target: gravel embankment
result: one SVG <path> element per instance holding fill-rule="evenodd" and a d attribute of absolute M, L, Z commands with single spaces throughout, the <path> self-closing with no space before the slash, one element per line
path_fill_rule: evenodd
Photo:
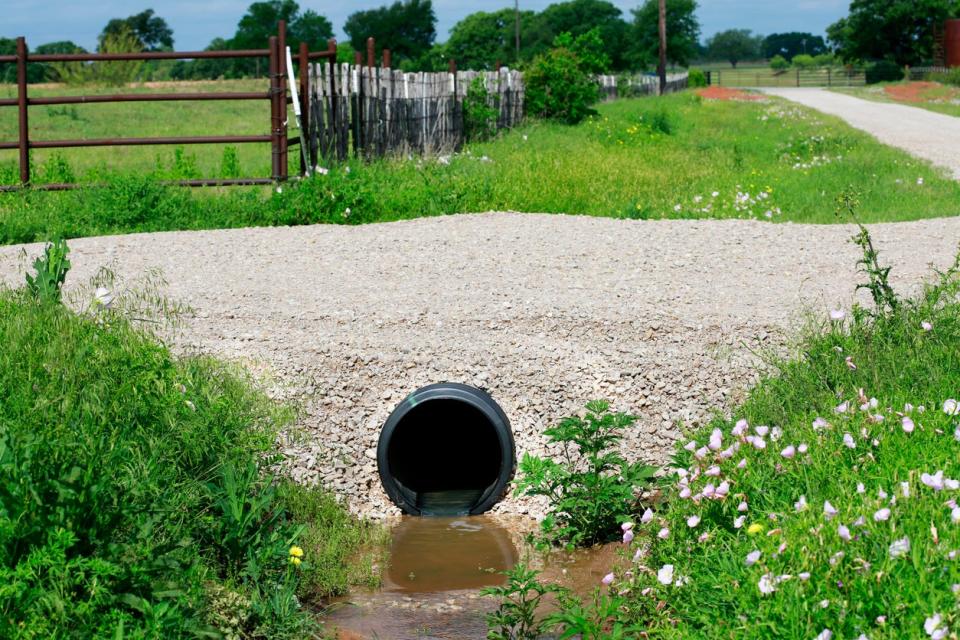
<path fill-rule="evenodd" d="M 677 421 L 695 422 L 735 401 L 753 378 L 754 351 L 780 347 L 805 307 L 819 312 L 852 302 L 857 251 L 848 241 L 853 227 L 774 224 L 746 221 L 631 221 L 559 215 L 488 213 L 353 227 L 325 226 L 164 233 L 72 240 L 72 283 L 84 282 L 103 264 L 130 278 L 159 267 L 169 282 L 166 294 L 196 309 L 175 345 L 242 361 L 276 382 L 284 395 L 303 399 L 302 440 L 290 447 L 297 479 L 322 481 L 350 500 L 355 510 L 377 516 L 394 513 L 381 491 L 373 457 L 380 426 L 394 406 L 413 389 L 435 381 L 459 381 L 487 388 L 511 418 L 521 453 L 542 450 L 541 430 L 596 397 L 641 417 L 627 447 L 631 457 L 662 464 L 678 436 Z M 929 272 L 928 264 L 948 265 L 960 238 L 960 218 L 872 226 L 883 260 L 894 264 L 893 283 L 901 290 L 914 289 Z M 22 282 L 20 272 L 42 248 L 31 244 L 24 260 L 21 247 L 0 247 L 0 281 Z M 538 514 L 537 505 L 509 497 L 496 510 Z"/>
<path fill-rule="evenodd" d="M 881 142 L 902 149 L 915 156 L 929 161 L 950 171 L 955 179 L 960 179 L 960 118 L 900 104 L 874 102 L 835 92 L 813 88 L 766 88 L 764 92 L 782 97 L 828 114 L 840 117 L 852 126 L 871 134 Z"/>

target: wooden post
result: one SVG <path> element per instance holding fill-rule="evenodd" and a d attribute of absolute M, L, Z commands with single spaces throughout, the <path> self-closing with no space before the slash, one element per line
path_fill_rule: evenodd
<path fill-rule="evenodd" d="M 270 121 L 271 143 L 271 177 L 276 181 L 280 181 L 280 140 L 281 118 L 278 103 L 279 90 L 277 73 L 278 67 L 278 45 L 276 36 L 269 36 L 269 66 L 268 71 L 271 114 Z"/>
<path fill-rule="evenodd" d="M 385 69 L 391 69 L 391 61 L 392 63 L 391 55 L 391 51 L 388 49 L 383 49 L 382 54 L 382 67 Z"/>
<path fill-rule="evenodd" d="M 334 143 L 338 150 L 340 147 L 339 139 L 341 132 L 339 125 L 338 114 L 338 99 L 336 79 L 337 57 L 337 41 L 332 38 L 328 40 L 328 51 L 331 55 L 329 59 L 330 106 L 330 124 L 334 133 Z M 314 161 L 315 165 L 317 161 L 315 157 Z"/>
<path fill-rule="evenodd" d="M 354 64 L 358 67 L 363 65 L 363 57 L 361 52 L 355 50 L 354 55 Z"/>
<path fill-rule="evenodd" d="M 375 66 L 375 41 L 373 37 L 369 37 L 366 44 L 367 46 L 367 62 L 366 66 L 372 68 Z"/>
<path fill-rule="evenodd" d="M 27 64 L 28 51 L 24 37 L 18 37 L 16 41 L 18 100 L 20 180 L 22 185 L 27 185 L 30 181 L 29 131 L 28 126 Z"/>
<path fill-rule="evenodd" d="M 306 176 L 311 168 L 316 162 L 311 151 L 312 147 L 310 131 L 310 109 L 309 86 L 309 50 L 306 42 L 301 42 L 299 48 L 299 94 L 301 114 L 300 132 L 301 142 L 301 175 Z"/>
<path fill-rule="evenodd" d="M 288 177 L 288 149 L 287 122 L 288 118 L 287 97 L 286 41 L 286 21 L 280 20 L 278 26 L 278 75 L 280 95 L 279 99 L 280 111 L 280 170 L 281 180 L 285 181 Z"/>
<path fill-rule="evenodd" d="M 666 25 L 666 0 L 659 0 L 658 20 L 659 34 L 659 60 L 658 69 L 660 94 L 662 95 L 666 89 L 666 60 L 667 48 Z"/>

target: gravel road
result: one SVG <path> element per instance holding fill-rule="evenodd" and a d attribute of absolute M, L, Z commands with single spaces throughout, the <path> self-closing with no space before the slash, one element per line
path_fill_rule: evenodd
<path fill-rule="evenodd" d="M 881 142 L 902 149 L 915 156 L 929 161 L 948 170 L 955 179 L 960 179 L 960 118 L 899 104 L 874 102 L 822 89 L 812 88 L 766 88 L 763 92 L 782 97 L 828 114 L 840 117 L 852 126 L 871 134 Z"/>
<path fill-rule="evenodd" d="M 177 349 L 203 351 L 247 363 L 272 380 L 280 395 L 303 399 L 302 438 L 288 447 L 297 479 L 324 482 L 350 500 L 353 510 L 378 517 L 394 513 L 380 489 L 373 456 L 380 426 L 396 404 L 417 387 L 436 381 L 459 381 L 487 388 L 512 420 L 520 452 L 544 450 L 540 430 L 597 397 L 641 417 L 626 446 L 630 457 L 663 464 L 678 433 L 677 421 L 699 422 L 714 408 L 729 407 L 752 381 L 755 349 L 781 348 L 805 308 L 817 313 L 852 302 L 857 254 L 851 226 L 814 226 L 743 221 L 632 221 L 559 215 L 488 213 L 359 226 L 321 226 L 162 233 L 72 240 L 70 283 L 85 282 L 103 264 L 130 278 L 159 267 L 169 282 L 166 294 L 196 310 L 173 341 Z M 929 272 L 929 263 L 943 268 L 951 261 L 960 233 L 960 218 L 872 226 L 883 260 L 894 264 L 892 279 L 899 290 L 913 290 Z M 0 247 L 0 282 L 22 283 L 22 271 L 42 247 Z M 542 505 L 509 497 L 497 511 L 539 514 Z"/>

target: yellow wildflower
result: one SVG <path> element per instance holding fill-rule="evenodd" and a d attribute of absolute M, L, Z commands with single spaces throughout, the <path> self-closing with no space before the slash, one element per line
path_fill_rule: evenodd
<path fill-rule="evenodd" d="M 750 524 L 747 530 L 748 534 L 753 535 L 757 534 L 763 531 L 764 528 L 762 524 L 756 523 Z"/>
<path fill-rule="evenodd" d="M 304 554 L 303 549 L 298 546 L 291 546 L 289 550 L 289 555 L 298 558 L 302 558 Z"/>
<path fill-rule="evenodd" d="M 300 565 L 302 561 L 299 557 L 294 556 L 290 556 L 290 563 L 296 566 Z"/>

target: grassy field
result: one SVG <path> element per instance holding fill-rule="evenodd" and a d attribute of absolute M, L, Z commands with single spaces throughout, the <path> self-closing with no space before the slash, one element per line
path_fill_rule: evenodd
<path fill-rule="evenodd" d="M 82 287 L 70 308 L 59 303 L 56 260 L 49 261 L 32 286 L 0 291 L 0 389 L 0 637 L 12 639 L 57 638 L 313 637 L 319 630 L 315 614 L 299 603 L 342 593 L 354 582 L 377 582 L 369 558 L 385 535 L 381 528 L 354 520 L 340 503 L 322 489 L 301 487 L 278 476 L 277 437 L 291 428 L 292 408 L 275 404 L 243 370 L 205 357 L 175 357 L 156 337 L 127 318 L 166 320 L 153 287 L 133 288 L 121 296 Z M 98 284 L 125 290 L 104 274 Z"/>
<path fill-rule="evenodd" d="M 262 135 L 270 132 L 270 113 L 268 100 L 248 101 L 120 103 L 30 107 L 30 139 L 41 140 L 85 138 L 226 135 Z M 175 169 L 170 147 L 92 147 L 88 148 L 32 151 L 32 162 L 41 168 L 56 154 L 63 158 L 77 175 L 100 174 L 119 168 L 129 172 L 145 172 Z M 30 96 L 35 97 L 70 95 L 97 95 L 119 93 L 198 93 L 267 91 L 267 80 L 223 80 L 212 82 L 174 82 L 132 86 L 125 88 L 98 87 L 30 86 Z M 236 144 L 237 166 L 242 177 L 270 177 L 270 143 Z M 196 160 L 193 167 L 179 167 L 199 177 L 216 177 L 222 175 L 225 145 L 198 145 L 189 149 L 189 155 Z M 0 141 L 14 141 L 18 139 L 16 107 L 1 107 L 0 112 Z M 0 167 L 17 161 L 17 150 L 2 150 L 0 154 Z M 16 98 L 15 85 L 0 85 L 0 98 Z M 297 162 L 290 167 L 299 168 L 299 156 L 290 154 Z"/>
<path fill-rule="evenodd" d="M 953 116 L 960 117 L 960 88 L 937 83 L 901 83 L 885 83 L 853 89 L 833 89 L 836 91 L 872 101 L 902 104 L 908 106 L 916 107 Z M 905 100 L 904 95 L 910 96 L 911 100 Z"/>
<path fill-rule="evenodd" d="M 864 86 L 865 76 L 863 70 L 848 74 L 843 68 L 825 69 L 811 69 L 805 70 L 789 69 L 781 71 L 775 71 L 768 67 L 746 67 L 739 65 L 736 69 L 728 68 L 712 69 L 712 84 L 733 87 L 816 87 L 839 86 Z"/>
<path fill-rule="evenodd" d="M 960 211 L 960 185 L 927 164 L 881 144 L 836 119 L 775 99 L 753 102 L 711 102 L 690 92 L 661 98 L 626 100 L 598 106 L 598 115 L 576 127 L 534 122 L 487 143 L 469 145 L 460 155 L 365 162 L 354 160 L 310 180 L 286 184 L 279 193 L 264 189 L 188 191 L 157 184 L 156 177 L 178 177 L 178 167 L 217 166 L 217 150 L 187 149 L 177 155 L 169 150 L 160 171 L 154 171 L 157 150 L 138 148 L 130 151 L 143 172 L 104 172 L 94 166 L 89 174 L 67 162 L 48 162 L 38 171 L 69 172 L 106 180 L 109 186 L 66 193 L 29 193 L 0 195 L 0 242 L 9 243 L 123 232 L 320 223 L 358 223 L 490 210 L 569 213 L 628 218 L 753 218 L 776 221 L 833 223 L 833 197 L 850 184 L 864 192 L 863 218 L 868 221 L 891 221 L 955 215 Z"/>

